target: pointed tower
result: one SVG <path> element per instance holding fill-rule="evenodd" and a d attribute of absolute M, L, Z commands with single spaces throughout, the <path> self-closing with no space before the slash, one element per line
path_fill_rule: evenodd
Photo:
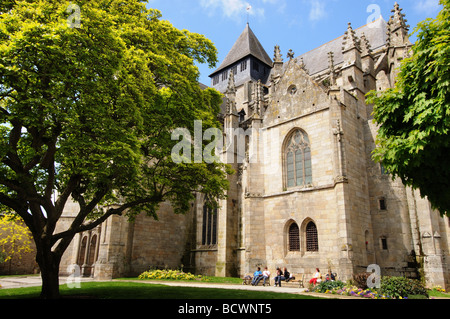
<path fill-rule="evenodd" d="M 405 14 L 402 13 L 403 9 L 399 6 L 396 2 L 392 11 L 393 15 L 389 19 L 387 27 L 388 29 L 387 34 L 387 38 L 389 65 L 391 71 L 390 76 L 391 86 L 395 83 L 397 78 L 401 61 L 406 57 L 407 57 L 412 46 L 408 34 L 410 26 L 406 24 Z"/>
<path fill-rule="evenodd" d="M 406 24 L 407 20 L 405 18 L 405 14 L 402 13 L 403 9 L 398 6 L 400 5 L 396 2 L 392 11 L 393 14 L 388 22 L 388 43 L 393 46 L 402 46 L 406 43 L 410 44 L 408 34 L 410 26 Z"/>
<path fill-rule="evenodd" d="M 364 92 L 362 89 L 364 86 L 364 79 L 362 67 L 362 62 L 361 58 L 362 52 L 360 39 L 357 36 L 350 23 L 348 23 L 348 27 L 345 33 L 344 38 L 342 49 L 343 58 L 344 62 L 342 69 L 343 87 L 362 101 L 364 100 Z"/>
<path fill-rule="evenodd" d="M 264 85 L 267 81 L 270 71 L 273 66 L 273 62 L 248 24 L 247 24 L 245 28 L 222 63 L 210 76 L 212 80 L 212 87 L 223 93 L 226 92 L 230 71 L 233 71 L 235 80 L 235 85 L 237 87 L 249 81 L 257 82 L 260 79 Z"/>

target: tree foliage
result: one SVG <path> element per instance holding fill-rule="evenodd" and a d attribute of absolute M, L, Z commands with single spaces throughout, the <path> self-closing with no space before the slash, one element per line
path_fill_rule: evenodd
<path fill-rule="evenodd" d="M 31 243 L 32 238 L 30 232 L 26 226 L 22 225 L 21 219 L 15 217 L 18 216 L 7 214 L 0 217 L 0 262 L 6 262 L 10 260 L 15 257 L 19 259 L 25 254 L 32 252 Z"/>
<path fill-rule="evenodd" d="M 193 132 L 195 120 L 201 120 L 205 127 L 220 127 L 217 117 L 221 102 L 221 95 L 213 89 L 201 89 L 198 82 L 199 72 L 195 62 L 208 64 L 212 68 L 217 61 L 217 52 L 211 41 L 201 35 L 174 28 L 157 10 L 147 9 L 143 1 L 99 0 L 80 0 L 76 2 L 81 15 L 75 16 L 69 1 L 42 0 L 38 1 L 12 1 L 1 8 L 0 23 L 0 202 L 5 208 L 20 215 L 32 232 L 37 248 L 37 260 L 44 273 L 46 267 L 57 268 L 60 258 L 75 234 L 94 228 L 112 215 L 127 213 L 130 219 L 143 211 L 156 218 L 159 204 L 169 200 L 177 213 L 186 213 L 197 191 L 204 193 L 213 204 L 225 196 L 228 168 L 218 163 L 174 164 L 171 159 L 171 151 L 176 142 L 171 140 L 171 132 L 176 128 L 186 128 Z M 56 225 L 70 197 L 79 204 L 79 212 L 68 229 L 55 234 Z M 79 25 L 74 26 L 73 19 L 78 19 Z"/>
<path fill-rule="evenodd" d="M 415 31 L 418 35 L 417 43 L 413 47 L 413 55 L 402 62 L 401 71 L 395 87 L 382 93 L 372 92 L 368 94 L 368 102 L 374 104 L 374 117 L 379 126 L 379 134 L 377 140 L 377 147 L 374 152 L 374 159 L 381 162 L 392 173 L 393 177 L 400 177 L 405 184 L 421 191 L 421 195 L 428 198 L 433 208 L 439 210 L 443 214 L 450 214 L 450 31 L 450 0 L 440 0 L 444 8 L 435 19 L 428 19 L 420 23 Z"/>

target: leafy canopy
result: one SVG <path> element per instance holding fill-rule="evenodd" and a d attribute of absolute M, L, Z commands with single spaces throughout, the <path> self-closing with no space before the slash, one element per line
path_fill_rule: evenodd
<path fill-rule="evenodd" d="M 195 62 L 208 64 L 212 68 L 217 60 L 217 52 L 213 44 L 204 36 L 175 28 L 167 21 L 162 20 L 160 11 L 147 9 L 143 1 L 95 0 L 77 0 L 81 15 L 74 17 L 69 1 L 10 1 L 0 12 L 0 200 L 6 210 L 15 211 L 23 218 L 37 241 L 47 239 L 46 245 L 50 247 L 61 239 L 55 253 L 62 254 L 75 233 L 95 227 L 111 215 L 127 212 L 131 218 L 143 211 L 157 218 L 158 204 L 170 200 L 176 213 L 184 213 L 189 209 L 196 192 L 204 192 L 213 203 L 225 196 L 228 168 L 218 163 L 174 164 L 171 159 L 171 151 L 177 141 L 171 141 L 171 131 L 180 127 L 193 131 L 195 120 L 202 120 L 204 127 L 221 127 L 217 116 L 220 109 L 221 95 L 213 89 L 201 89 L 198 82 L 199 72 Z M 68 230 L 58 234 L 52 234 L 69 198 L 73 198 L 79 205 L 79 213 Z M 70 22 L 78 18 L 80 23 L 78 28 Z M 86 219 L 92 220 L 91 224 L 84 224 Z"/>
<path fill-rule="evenodd" d="M 418 35 L 418 39 L 413 48 L 413 55 L 402 62 L 401 71 L 395 87 L 382 93 L 372 92 L 368 94 L 368 103 L 374 103 L 374 119 L 379 125 L 379 134 L 377 140 L 378 147 L 374 151 L 374 159 L 381 162 L 392 173 L 393 177 L 400 177 L 405 184 L 421 191 L 421 195 L 428 198 L 433 208 L 439 210 L 443 214 L 450 214 L 450 31 L 450 0 L 440 0 L 444 8 L 435 19 L 428 19 L 420 23 L 415 31 Z"/>

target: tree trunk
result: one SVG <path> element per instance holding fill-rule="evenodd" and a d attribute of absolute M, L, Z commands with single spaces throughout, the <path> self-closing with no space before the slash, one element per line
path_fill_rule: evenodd
<path fill-rule="evenodd" d="M 42 283 L 41 298 L 44 299 L 60 299 L 59 284 L 59 270 L 60 258 L 54 255 L 54 253 L 50 251 L 45 251 L 38 254 L 37 259 L 41 272 Z"/>

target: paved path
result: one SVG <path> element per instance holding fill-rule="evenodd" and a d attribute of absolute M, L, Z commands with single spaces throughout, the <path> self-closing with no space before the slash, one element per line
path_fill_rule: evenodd
<path fill-rule="evenodd" d="M 5 289 L 18 288 L 27 287 L 42 286 L 42 278 L 38 275 L 34 276 L 30 276 L 10 277 L 0 277 L 0 283 L 1 289 Z M 66 277 L 60 277 L 60 284 L 64 284 L 69 282 Z M 92 281 L 94 279 L 89 278 L 80 278 L 81 282 Z"/>

